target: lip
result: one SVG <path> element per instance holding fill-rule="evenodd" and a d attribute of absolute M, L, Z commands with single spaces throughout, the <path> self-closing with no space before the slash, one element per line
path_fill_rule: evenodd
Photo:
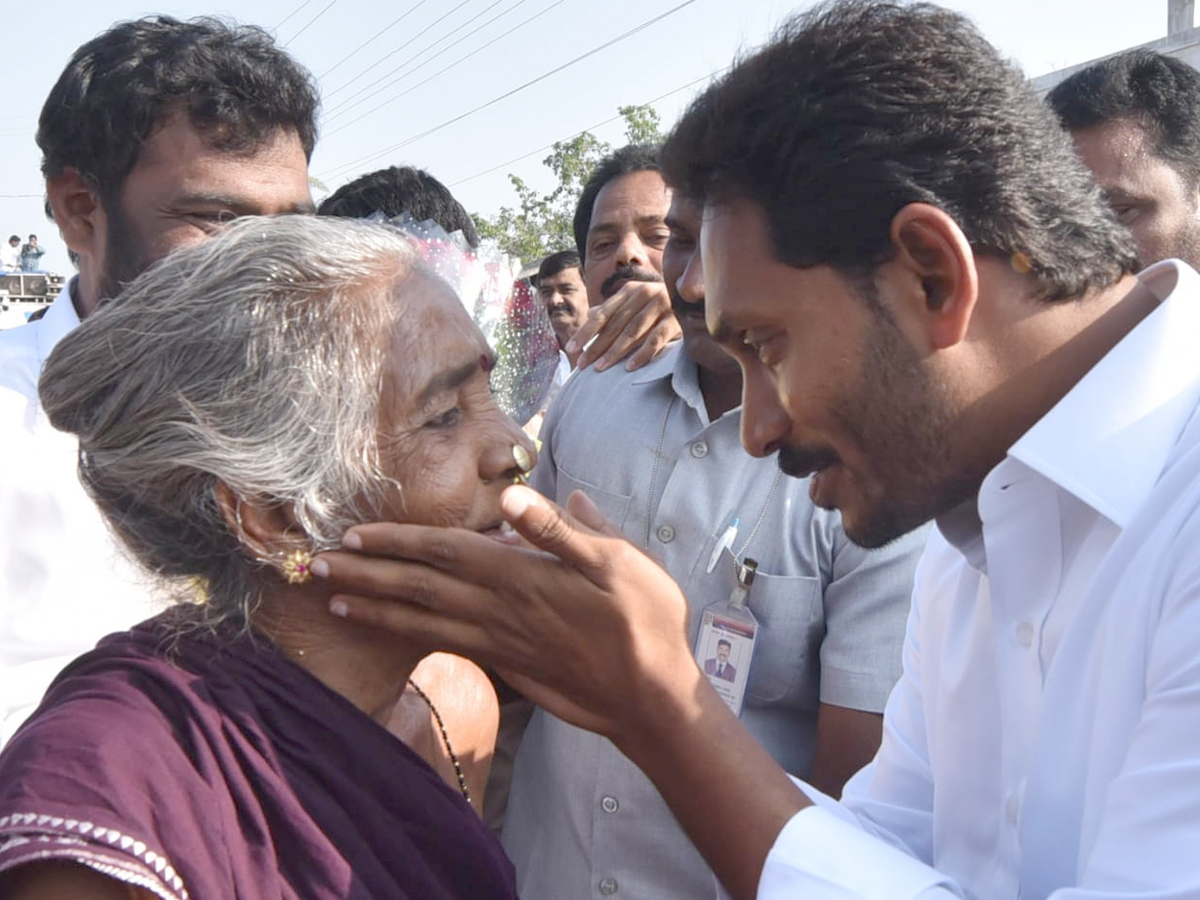
<path fill-rule="evenodd" d="M 509 543 L 516 539 L 516 533 L 508 522 L 503 520 L 500 520 L 492 524 L 476 530 L 481 534 L 499 542 L 505 543 Z"/>

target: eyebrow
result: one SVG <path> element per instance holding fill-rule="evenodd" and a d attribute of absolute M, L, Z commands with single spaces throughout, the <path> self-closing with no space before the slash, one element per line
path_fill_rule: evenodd
<path fill-rule="evenodd" d="M 211 205 L 224 207 L 234 212 L 238 216 L 258 214 L 244 200 L 226 195 L 217 193 L 196 192 L 181 195 L 174 200 L 174 206 L 199 205 Z M 286 210 L 284 214 L 315 214 L 316 206 L 310 201 L 298 203 Z"/>
<path fill-rule="evenodd" d="M 442 371 L 434 375 L 418 395 L 418 408 L 425 407 L 436 395 L 457 389 L 483 368 L 479 358 L 456 367 Z M 494 363 L 495 359 L 494 355 L 489 352 L 486 357 L 489 362 Z"/>

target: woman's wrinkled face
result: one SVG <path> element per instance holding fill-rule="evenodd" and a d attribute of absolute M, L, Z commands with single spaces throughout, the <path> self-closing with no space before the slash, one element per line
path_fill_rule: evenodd
<path fill-rule="evenodd" d="M 518 473 L 513 453 L 514 444 L 523 446 L 532 460 L 537 455 L 528 437 L 495 404 L 488 380 L 495 356 L 450 287 L 434 275 L 417 270 L 398 278 L 393 289 L 402 310 L 393 329 L 384 364 L 379 420 L 379 451 L 383 471 L 400 484 L 383 512 L 392 521 L 456 527 L 495 533 L 500 526 L 499 495 Z"/>

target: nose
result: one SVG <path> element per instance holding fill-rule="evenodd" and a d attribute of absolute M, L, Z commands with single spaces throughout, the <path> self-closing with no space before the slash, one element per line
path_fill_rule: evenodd
<path fill-rule="evenodd" d="M 777 390 L 771 378 L 760 367 L 753 365 L 743 365 L 742 413 L 741 418 L 741 439 L 744 447 L 749 454 L 756 457 L 769 456 L 782 446 L 790 430 L 790 421 L 786 412 L 780 403 Z"/>
<path fill-rule="evenodd" d="M 537 459 L 536 445 L 513 420 L 497 410 L 498 427 L 480 459 L 480 476 L 485 483 L 500 482 L 512 482 L 532 471 Z"/>
<path fill-rule="evenodd" d="M 629 265 L 646 267 L 650 258 L 646 251 L 646 247 L 640 236 L 634 231 L 630 231 L 623 236 L 617 249 L 616 260 L 617 265 Z"/>
<path fill-rule="evenodd" d="M 691 254 L 683 271 L 676 282 L 677 292 L 684 301 L 690 304 L 695 304 L 704 301 L 705 295 L 702 263 L 700 253 L 698 249 Z"/>

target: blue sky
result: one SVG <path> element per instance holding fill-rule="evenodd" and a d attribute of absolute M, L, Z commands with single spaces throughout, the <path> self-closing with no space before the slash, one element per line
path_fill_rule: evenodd
<path fill-rule="evenodd" d="M 538 186 L 548 186 L 543 147 L 588 128 L 612 143 L 621 141 L 620 123 L 592 127 L 614 117 L 618 106 L 652 101 L 668 126 L 710 75 L 726 66 L 738 51 L 759 45 L 788 13 L 811 4 L 778 0 L 481 0 L 254 0 L 236 6 L 227 0 L 146 5 L 144 0 L 58 0 L 43 8 L 22 4 L 5 16 L 5 52 L 0 58 L 6 100 L 0 108 L 0 234 L 38 232 L 47 248 L 46 267 L 66 273 L 69 269 L 63 245 L 41 212 L 39 156 L 33 137 L 40 105 L 73 49 L 115 21 L 158 12 L 184 17 L 211 13 L 267 27 L 319 78 L 324 108 L 321 135 L 310 171 L 332 189 L 362 172 L 401 162 L 422 166 L 447 183 L 471 211 L 489 213 L 514 199 L 506 175 L 511 171 Z M 966 12 L 1000 49 L 1035 76 L 1165 35 L 1168 0 L 952 0 L 944 5 Z"/>

